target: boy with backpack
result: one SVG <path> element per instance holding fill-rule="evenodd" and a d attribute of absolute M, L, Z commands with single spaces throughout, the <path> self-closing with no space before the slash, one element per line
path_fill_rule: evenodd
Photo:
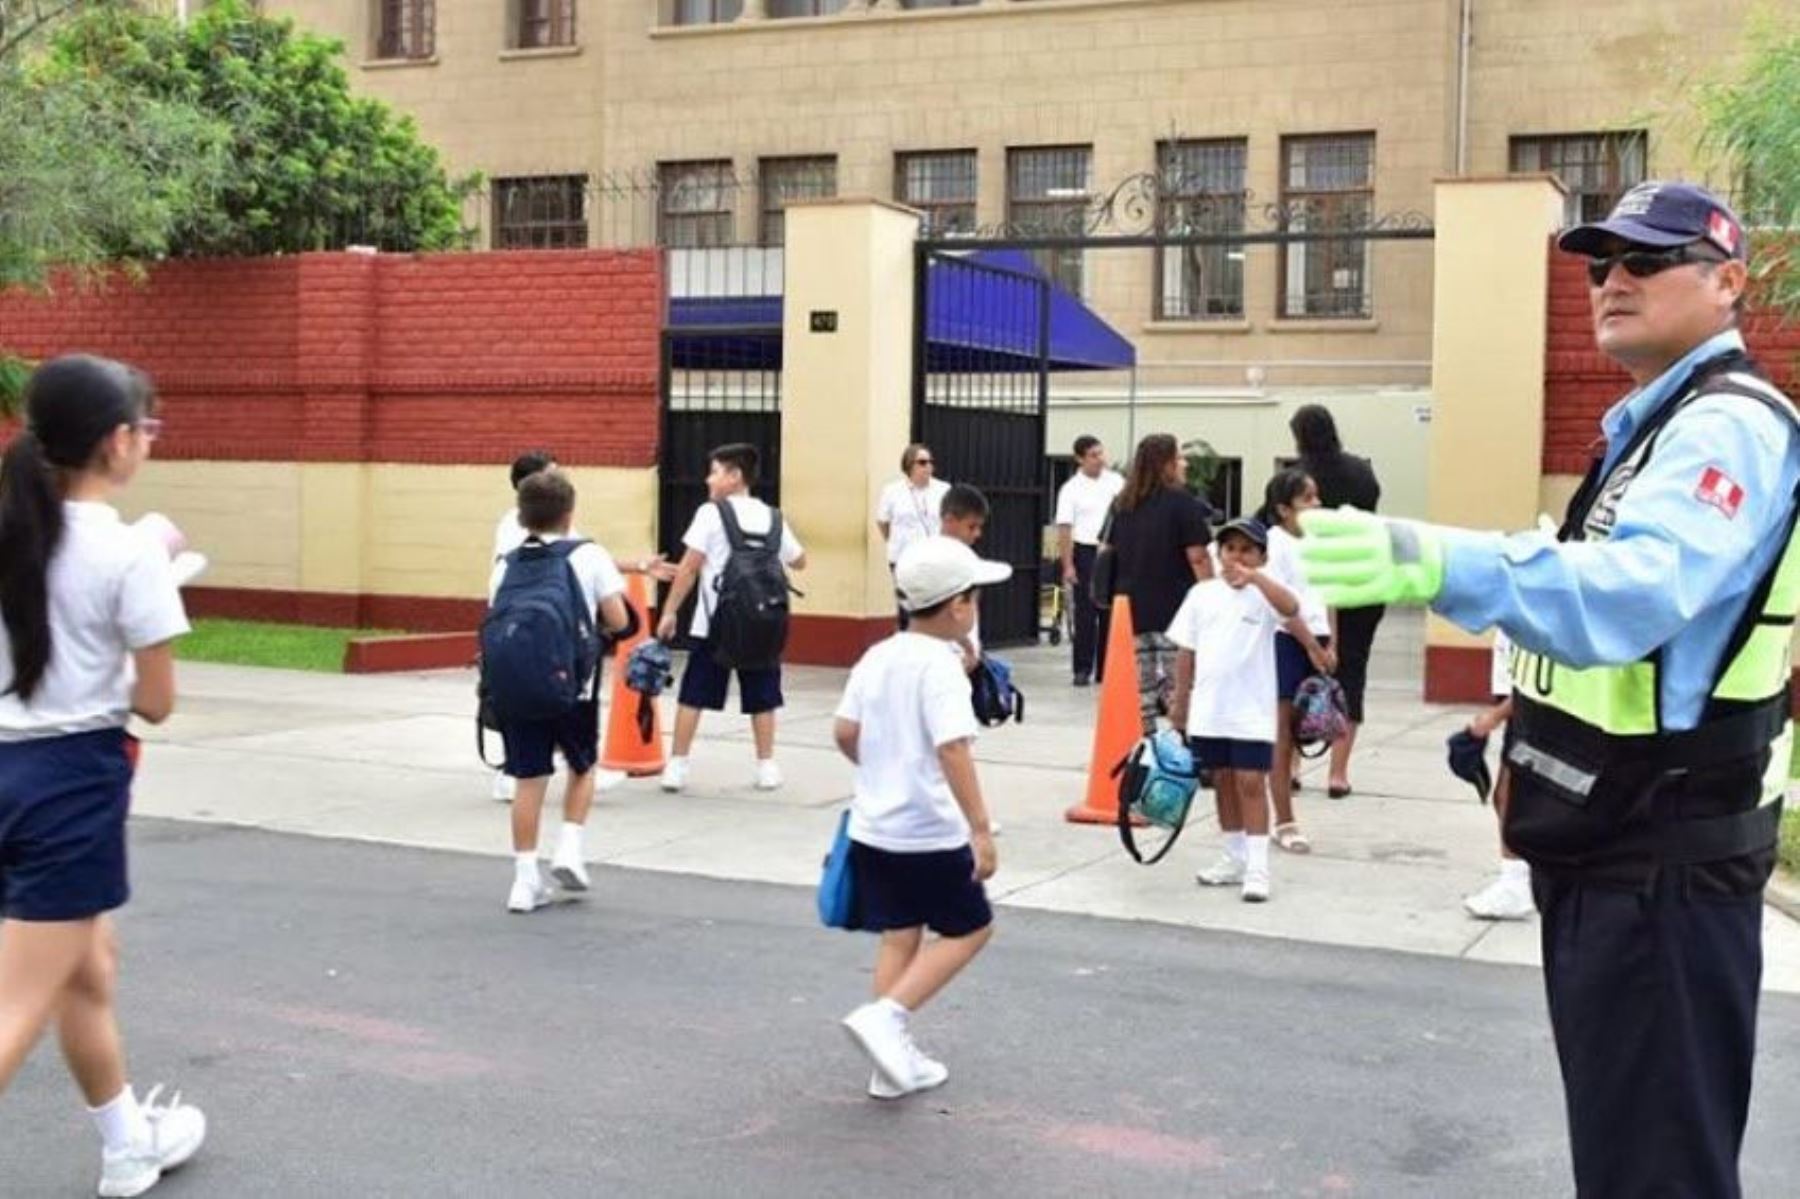
<path fill-rule="evenodd" d="M 758 477 L 759 453 L 753 445 L 736 443 L 715 448 L 709 455 L 708 502 L 697 511 L 683 538 L 684 552 L 658 622 L 657 637 L 666 643 L 676 637 L 678 612 L 697 585 L 699 594 L 689 633 L 693 643 L 681 681 L 671 753 L 660 781 L 665 792 L 683 791 L 689 774 L 689 755 L 704 711 L 722 711 L 732 674 L 737 675 L 741 709 L 751 719 L 757 760 L 754 784 L 758 790 L 777 790 L 784 781 L 774 757 L 777 711 L 782 707 L 781 662 L 789 625 L 787 570 L 805 569 L 805 549 L 781 515 L 750 493 Z"/>
<path fill-rule="evenodd" d="M 483 693 L 498 720 L 505 749 L 505 773 L 518 783 L 511 816 L 515 874 L 507 905 L 511 912 L 528 913 L 543 905 L 550 895 L 537 862 L 540 816 L 558 750 L 568 766 L 563 821 L 552 860 L 552 876 L 567 890 L 589 889 L 582 832 L 593 802 L 598 745 L 598 689 L 603 639 L 595 624 L 597 612 L 608 635 L 628 632 L 633 615 L 623 599 L 624 581 L 610 556 L 594 542 L 568 536 L 576 497 L 572 483 L 552 468 L 529 475 L 519 486 L 519 517 L 527 532 L 526 541 L 496 564 L 490 582 L 490 609 L 481 629 Z"/>
<path fill-rule="evenodd" d="M 853 669 L 836 715 L 833 740 L 857 770 L 848 828 L 859 928 L 881 934 L 874 974 L 874 999 L 852 1011 L 842 1024 L 875 1066 L 868 1094 L 889 1100 L 943 1084 L 949 1071 L 915 1047 L 908 1030 L 909 1017 L 966 967 L 991 937 L 992 912 L 982 884 L 996 869 L 995 849 L 971 749 L 979 729 L 968 696 L 968 683 L 947 649 L 972 629 L 978 587 L 1010 577 L 1010 566 L 980 559 L 966 545 L 942 536 L 916 543 L 903 552 L 894 570 L 901 601 L 911 616 L 909 627 L 870 649 Z M 926 944 L 927 927 L 938 936 Z"/>
<path fill-rule="evenodd" d="M 1265 902 L 1270 894 L 1268 781 L 1277 729 L 1276 631 L 1300 610 L 1297 596 L 1262 570 L 1267 562 L 1269 531 L 1259 519 L 1241 517 L 1226 524 L 1218 533 L 1219 576 L 1193 585 L 1167 632 L 1178 648 L 1172 721 L 1186 729 L 1197 765 L 1212 772 L 1220 828 L 1225 833 L 1225 852 L 1214 865 L 1198 873 L 1196 881 L 1205 886 L 1239 885 L 1245 902 Z"/>

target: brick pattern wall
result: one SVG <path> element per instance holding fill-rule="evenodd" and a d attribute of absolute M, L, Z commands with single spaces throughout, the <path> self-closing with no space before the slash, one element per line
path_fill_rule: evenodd
<path fill-rule="evenodd" d="M 656 462 L 659 343 L 663 309 L 662 261 L 657 251 L 583 251 L 470 255 L 309 254 L 279 259 L 166 263 L 139 286 L 120 279 L 90 290 L 64 285 L 47 296 L 15 291 L 0 295 L 0 348 L 32 359 L 82 349 L 131 361 L 156 378 L 167 430 L 156 451 L 166 459 L 330 462 L 501 463 L 529 444 L 549 446 L 568 465 L 644 467 Z"/>
<path fill-rule="evenodd" d="M 1588 287 L 1581 258 L 1560 253 L 1552 245 L 1550 252 L 1543 473 L 1584 475 L 1603 413 L 1633 386 L 1628 375 L 1595 349 L 1589 312 Z M 1800 385 L 1800 322 L 1778 323 L 1772 316 L 1752 314 L 1745 324 L 1747 344 L 1774 380 L 1793 396 Z"/>

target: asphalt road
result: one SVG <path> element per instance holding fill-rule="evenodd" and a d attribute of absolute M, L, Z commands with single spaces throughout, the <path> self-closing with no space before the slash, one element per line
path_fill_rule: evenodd
<path fill-rule="evenodd" d="M 153 1193 L 166 1199 L 433 1196 L 1344 1196 L 1508 1197 L 1568 1194 L 1560 1095 L 1536 971 L 1008 910 L 991 949 L 915 1026 L 915 1035 L 953 1071 L 943 1090 L 893 1104 L 864 1098 L 868 1069 L 834 1023 L 865 991 L 872 941 L 817 928 L 804 890 L 616 870 L 598 872 L 590 897 L 523 918 L 503 912 L 508 862 L 173 823 L 139 822 L 134 849 L 136 900 L 121 919 L 126 950 L 123 1010 L 137 1083 L 174 1082 L 206 1108 L 214 1130 L 204 1155 Z M 0 1101 L 0 1197 L 91 1195 L 98 1143 L 48 1042 Z M 1759 1085 L 1744 1174 L 1750 1196 L 1790 1195 L 1800 1171 L 1800 1000 L 1771 998 L 1764 1003 Z"/>

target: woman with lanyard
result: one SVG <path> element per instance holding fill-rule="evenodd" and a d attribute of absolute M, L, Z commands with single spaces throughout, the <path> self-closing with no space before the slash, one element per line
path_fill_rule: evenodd
<path fill-rule="evenodd" d="M 941 528 L 941 509 L 944 496 L 949 490 L 949 484 L 936 479 L 934 459 L 929 448 L 918 443 L 906 446 L 901 459 L 902 477 L 891 482 L 881 492 L 875 521 L 887 545 L 887 559 L 891 571 L 905 549 L 916 542 L 938 534 Z M 899 625 L 903 630 L 907 624 L 905 609 L 898 609 Z"/>

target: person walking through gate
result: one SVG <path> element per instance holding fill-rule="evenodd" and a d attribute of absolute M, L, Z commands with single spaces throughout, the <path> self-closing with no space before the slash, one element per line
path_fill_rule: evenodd
<path fill-rule="evenodd" d="M 1372 513 L 1377 511 L 1382 489 L 1368 459 L 1344 452 L 1330 411 L 1319 405 L 1303 405 L 1289 421 L 1301 467 L 1316 483 L 1321 508 L 1335 508 L 1346 505 Z M 1348 769 L 1358 730 L 1364 720 L 1367 671 L 1375 635 L 1385 610 L 1378 605 L 1338 613 L 1336 629 L 1337 679 L 1344 692 L 1350 727 L 1347 737 L 1333 743 L 1329 753 L 1327 794 L 1335 800 L 1351 795 Z"/>
<path fill-rule="evenodd" d="M 1078 470 L 1059 488 L 1054 514 L 1063 584 L 1074 591 L 1072 652 L 1073 684 L 1080 688 L 1103 678 L 1096 650 L 1105 640 L 1106 615 L 1094 605 L 1091 593 L 1093 566 L 1108 511 L 1125 484 L 1122 475 L 1106 466 L 1105 448 L 1096 436 L 1082 435 L 1072 443 Z"/>
<path fill-rule="evenodd" d="M 1773 866 L 1789 749 L 1789 643 L 1800 598 L 1800 538 L 1795 537 L 1796 489 L 1800 484 L 1800 414 L 1748 358 L 1737 324 L 1748 276 L 1743 225 L 1722 201 L 1693 185 L 1650 181 L 1626 192 L 1605 220 L 1565 231 L 1560 248 L 1587 257 L 1596 344 L 1637 383 L 1602 419 L 1603 444 L 1554 541 L 1542 532 L 1510 536 L 1396 522 L 1349 510 L 1308 513 L 1302 551 L 1309 576 L 1337 606 L 1422 602 L 1471 632 L 1497 624 L 1513 640 L 1513 706 L 1503 754 L 1511 782 L 1504 836 L 1532 866 L 1552 1027 L 1564 1079 L 1575 1181 L 1580 1196 L 1740 1196 L 1738 1160 L 1750 1099 L 1761 966 L 1761 892 Z"/>
<path fill-rule="evenodd" d="M 939 534 L 941 530 L 941 507 L 950 485 L 935 478 L 935 458 L 929 447 L 919 444 L 906 446 L 901 458 L 901 477 L 893 480 L 883 489 L 878 499 L 876 523 L 887 545 L 887 561 L 891 572 L 907 546 Z M 904 629 L 910 619 L 904 604 L 898 604 L 897 609 L 899 627 Z"/>

